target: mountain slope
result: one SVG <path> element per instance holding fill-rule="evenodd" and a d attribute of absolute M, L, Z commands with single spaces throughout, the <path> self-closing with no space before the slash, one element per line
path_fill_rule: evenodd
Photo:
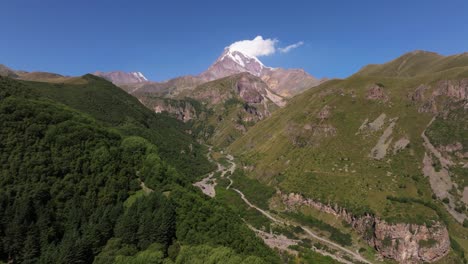
<path fill-rule="evenodd" d="M 256 58 L 231 49 L 227 47 L 221 56 L 204 72 L 197 76 L 184 76 L 161 83 L 149 82 L 120 86 L 125 90 L 135 96 L 147 106 L 157 112 L 168 112 L 184 121 L 194 120 L 196 133 L 200 138 L 219 146 L 226 146 L 245 132 L 255 123 L 269 115 L 273 110 L 286 104 L 284 98 L 288 98 L 317 85 L 324 80 L 318 80 L 302 70 L 294 69 L 271 68 L 264 65 Z M 189 100 L 201 101 L 204 107 L 195 107 Z M 229 99 L 232 104 L 228 106 L 219 106 Z M 252 98 L 244 97 L 253 92 Z M 239 85 L 245 88 L 242 92 Z M 202 112 L 195 112 L 197 109 Z"/>
<path fill-rule="evenodd" d="M 119 71 L 105 72 L 97 71 L 92 74 L 98 76 L 110 81 L 115 84 L 117 85 L 130 84 L 147 82 L 149 80 L 140 72 L 130 72 L 126 73 L 126 72 Z"/>
<path fill-rule="evenodd" d="M 189 128 L 181 122 L 167 116 L 155 114 L 141 104 L 138 100 L 106 80 L 89 74 L 81 77 L 79 84 L 55 84 L 40 82 L 24 82 L 25 87 L 29 87 L 40 95 L 78 110 L 91 116 L 104 124 L 118 128 L 120 132 L 126 135 L 138 135 L 147 139 L 152 143 L 157 145 L 161 154 L 165 156 L 171 164 L 177 167 L 188 176 L 196 177 L 205 173 L 211 169 L 211 165 L 207 163 L 203 153 L 203 147 L 197 143 L 192 137 L 183 132 Z"/>
<path fill-rule="evenodd" d="M 243 134 L 255 123 L 267 117 L 280 106 L 284 106 L 285 102 L 283 98 L 273 93 L 265 83 L 259 78 L 248 73 L 241 73 L 202 84 L 193 89 L 181 91 L 175 99 L 168 99 L 154 96 L 150 93 L 139 96 L 141 102 L 156 112 L 166 112 L 175 116 L 186 122 L 192 126 L 192 132 L 200 138 L 206 140 L 211 144 L 218 146 L 226 146 Z"/>
<path fill-rule="evenodd" d="M 138 122 L 139 118 L 132 107 L 143 109 L 141 114 L 149 113 L 146 121 L 151 125 L 151 116 L 155 116 L 128 95 L 115 95 L 110 102 L 96 94 L 119 89 L 106 81 L 94 76 L 83 76 L 88 85 L 60 85 L 21 81 L 0 77 L 0 133 L 1 141 L 0 200 L 0 261 L 12 263 L 161 263 L 182 262 L 186 259 L 231 259 L 244 260 L 248 263 L 279 263 L 279 258 L 243 223 L 241 218 L 223 204 L 207 199 L 191 185 L 191 179 L 178 172 L 178 168 L 167 164 L 170 157 L 160 152 L 160 146 L 151 143 L 153 128 L 141 138 L 139 129 L 124 135 L 118 121 L 119 108 L 127 104 L 129 113 L 123 117 Z M 116 108 L 108 107 L 104 115 L 97 115 L 93 108 L 107 107 L 109 102 L 118 104 Z M 71 94 L 79 97 L 85 103 L 80 110 L 75 107 Z M 93 117 L 113 116 L 109 124 Z M 51 97 L 50 91 L 64 95 L 57 95 L 58 102 Z M 190 163 L 195 169 L 198 164 Z M 167 129 L 160 126 L 159 131 Z"/>
<path fill-rule="evenodd" d="M 330 212 L 349 220 L 349 224 L 384 256 L 401 261 L 433 261 L 443 257 L 448 251 L 448 235 L 437 238 L 438 244 L 423 247 L 404 245 L 407 238 L 419 244 L 417 236 L 406 238 L 400 232 L 405 228 L 403 223 L 429 227 L 437 223 L 448 226 L 451 235 L 463 238 L 468 234 L 454 219 L 461 223 L 467 218 L 464 177 L 467 173 L 466 149 L 464 137 L 468 107 L 468 63 L 463 63 L 464 55 L 440 58 L 435 54 L 408 54 L 387 64 L 365 67 L 362 71 L 347 79 L 329 81 L 292 99 L 285 108 L 279 109 L 269 118 L 257 124 L 230 146 L 231 151 L 240 157 L 248 175 L 257 179 L 263 184 L 278 188 L 278 192 L 271 200 L 272 209 L 278 210 L 273 201 L 280 201 L 287 206 L 301 206 Z M 367 228 L 365 222 L 374 224 L 374 229 L 368 226 L 372 236 L 368 237 L 362 228 Z M 392 241 L 384 242 L 386 235 L 392 237 Z M 453 134 L 443 133 L 448 129 L 454 129 Z M 428 142 L 422 137 L 427 129 Z M 431 122 L 435 114 L 437 121 Z M 421 252 L 432 252 L 430 256 Z"/>
<path fill-rule="evenodd" d="M 380 65 L 369 65 L 360 70 L 356 75 L 370 76 L 393 77 L 415 77 L 420 75 L 424 75 L 441 72 L 447 70 L 459 67 L 465 67 L 468 63 L 468 53 L 459 54 L 451 56 L 445 56 L 432 52 L 418 50 L 418 51 L 409 52 L 390 62 Z"/>
<path fill-rule="evenodd" d="M 289 69 L 273 68 L 265 66 L 258 58 L 250 56 L 238 51 L 226 48 L 221 55 L 207 70 L 196 76 L 184 76 L 172 79 L 165 82 L 149 82 L 121 85 L 123 88 L 131 93 L 141 92 L 152 93 L 169 97 L 176 96 L 183 91 L 193 89 L 200 84 L 233 75 L 246 72 L 263 79 L 274 93 L 278 94 L 284 97 L 291 97 L 319 84 L 324 81 L 317 79 L 300 69 Z"/>
<path fill-rule="evenodd" d="M 264 71 L 261 77 L 264 82 L 269 86 L 271 90 L 280 95 L 286 98 L 290 98 L 301 93 L 326 81 L 326 79 L 318 79 L 310 75 L 301 69 L 291 69 L 275 68 L 271 68 Z"/>
<path fill-rule="evenodd" d="M 14 78 L 18 77 L 18 76 L 15 71 L 14 71 L 6 66 L 2 64 L 0 64 L 0 76 L 2 76 Z"/>
<path fill-rule="evenodd" d="M 171 79 L 165 82 L 146 82 L 134 84 L 120 85 L 121 88 L 132 94 L 138 95 L 144 93 L 152 94 L 158 96 L 163 96 L 169 98 L 178 96 L 178 94 L 186 90 L 191 90 L 195 87 L 205 82 L 205 81 L 197 76 L 184 76 Z"/>

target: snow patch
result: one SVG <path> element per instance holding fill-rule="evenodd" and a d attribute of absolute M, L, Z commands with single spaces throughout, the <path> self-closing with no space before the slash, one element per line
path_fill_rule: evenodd
<path fill-rule="evenodd" d="M 225 54 L 222 56 L 220 60 L 222 60 L 228 57 L 230 58 L 243 67 L 245 67 L 245 62 L 249 63 L 253 60 L 259 64 L 260 64 L 262 68 L 266 66 L 257 58 L 253 56 L 251 56 L 236 50 L 232 50 L 228 47 L 229 48 L 226 48 Z"/>
<path fill-rule="evenodd" d="M 131 72 L 131 76 L 132 75 L 136 78 L 138 82 L 144 82 L 149 80 L 140 72 Z"/>
<path fill-rule="evenodd" d="M 237 53 L 234 57 L 234 61 L 238 62 L 237 63 L 243 67 L 245 67 L 244 61 L 242 59 Z"/>

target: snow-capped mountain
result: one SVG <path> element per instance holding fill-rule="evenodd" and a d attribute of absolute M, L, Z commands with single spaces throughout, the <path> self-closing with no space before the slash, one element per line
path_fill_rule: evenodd
<path fill-rule="evenodd" d="M 199 76 L 209 81 L 244 72 L 248 72 L 256 76 L 261 76 L 266 69 L 271 69 L 273 68 L 266 67 L 258 58 L 250 56 L 239 51 L 231 50 L 228 48 L 226 48 L 221 56 L 204 72 Z"/>
<path fill-rule="evenodd" d="M 214 80 L 243 72 L 247 72 L 262 79 L 266 83 L 267 83 L 271 90 L 285 97 L 291 97 L 309 88 L 320 84 L 322 81 L 310 75 L 301 69 L 287 69 L 267 67 L 257 58 L 246 54 L 236 50 L 231 50 L 228 46 L 223 53 L 206 71 L 199 75 L 204 81 L 209 81 Z"/>
<path fill-rule="evenodd" d="M 115 84 L 131 84 L 147 82 L 149 80 L 140 72 L 125 72 L 119 71 L 105 72 L 95 71 L 94 75 L 104 78 L 114 83 Z"/>
<path fill-rule="evenodd" d="M 120 82 L 113 76 L 104 76 L 97 74 L 114 82 L 130 93 L 153 93 L 162 96 L 171 97 L 178 96 L 182 91 L 191 90 L 204 83 L 237 74 L 246 72 L 259 78 L 268 85 L 271 91 L 283 97 L 288 98 L 298 94 L 307 89 L 319 85 L 322 81 L 310 75 L 301 69 L 292 69 L 274 68 L 266 66 L 257 58 L 246 54 L 237 50 L 231 50 L 229 47 L 224 49 L 223 53 L 218 58 L 207 70 L 198 75 L 192 76 L 182 76 L 163 82 L 132 81 Z"/>

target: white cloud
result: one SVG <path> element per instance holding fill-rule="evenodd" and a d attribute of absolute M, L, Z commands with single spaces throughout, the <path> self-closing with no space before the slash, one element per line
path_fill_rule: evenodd
<path fill-rule="evenodd" d="M 265 39 L 261 36 L 257 36 L 252 40 L 243 40 L 232 43 L 228 48 L 233 51 L 238 51 L 250 56 L 255 57 L 267 56 L 274 54 L 278 51 L 282 53 L 286 53 L 294 49 L 299 47 L 305 43 L 301 41 L 297 43 L 281 48 L 282 47 L 276 47 L 278 43 L 278 39 Z"/>
<path fill-rule="evenodd" d="M 278 41 L 275 39 L 265 39 L 261 36 L 257 36 L 252 40 L 243 40 L 235 42 L 229 46 L 230 50 L 234 51 L 238 51 L 250 56 L 257 57 L 270 55 L 276 52 L 275 46 Z"/>
<path fill-rule="evenodd" d="M 305 42 L 302 41 L 298 42 L 294 44 L 289 45 L 283 48 L 278 48 L 278 50 L 282 53 L 287 53 L 293 49 L 295 49 L 303 45 L 304 43 Z"/>

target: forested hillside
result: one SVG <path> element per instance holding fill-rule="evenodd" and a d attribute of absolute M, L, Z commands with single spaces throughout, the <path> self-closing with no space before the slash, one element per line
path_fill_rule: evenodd
<path fill-rule="evenodd" d="M 203 146 L 199 144 L 185 131 L 191 128 L 187 125 L 165 115 L 156 115 L 150 110 L 145 107 L 135 98 L 104 79 L 88 74 L 76 80 L 71 84 L 55 84 L 43 82 L 23 82 L 24 85 L 39 95 L 73 108 L 94 118 L 105 126 L 114 128 L 124 135 L 138 135 L 157 145 L 160 153 L 172 165 L 176 166 L 178 170 L 190 176 L 191 174 L 200 175 L 214 169 L 203 154 L 205 150 Z"/>
<path fill-rule="evenodd" d="M 107 91 L 113 89 L 105 80 L 85 77 L 89 85 L 66 84 L 51 84 L 17 81 L 7 78 L 0 77 L 0 217 L 0 261 L 13 263 L 115 263 L 186 263 L 187 258 L 203 260 L 236 258 L 247 263 L 271 263 L 278 262 L 276 255 L 268 248 L 245 226 L 240 218 L 221 204 L 205 197 L 191 185 L 190 178 L 199 175 L 186 175 L 189 166 L 193 166 L 193 174 L 210 169 L 210 165 L 204 159 L 199 145 L 197 153 L 182 161 L 160 141 L 167 135 L 167 142 L 175 142 L 174 128 L 161 117 L 149 112 L 135 100 L 129 97 L 127 101 L 108 96 Z M 126 103 L 138 106 L 132 109 L 123 107 Z M 183 167 L 177 165 L 184 162 L 192 162 Z M 193 141 L 187 136 L 186 142 Z"/>

